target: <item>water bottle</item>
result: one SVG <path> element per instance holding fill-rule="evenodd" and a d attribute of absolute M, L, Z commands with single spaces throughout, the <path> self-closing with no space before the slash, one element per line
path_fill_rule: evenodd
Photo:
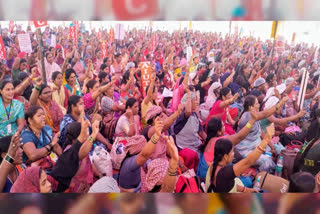
<path fill-rule="evenodd" d="M 253 189 L 258 190 L 256 191 L 260 191 L 260 187 L 261 183 L 260 185 L 261 176 L 259 176 L 256 181 L 253 187 Z"/>
<path fill-rule="evenodd" d="M 281 177 L 282 176 L 283 162 L 283 158 L 281 155 L 277 163 L 275 175 Z"/>

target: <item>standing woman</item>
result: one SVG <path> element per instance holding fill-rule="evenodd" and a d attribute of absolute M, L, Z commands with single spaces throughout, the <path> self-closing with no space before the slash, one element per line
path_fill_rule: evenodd
<path fill-rule="evenodd" d="M 24 105 L 19 101 L 13 99 L 14 95 L 14 88 L 13 83 L 9 80 L 3 80 L 0 84 L 0 137 L 9 136 L 7 135 L 12 135 L 18 131 L 20 132 L 23 130 L 24 126 Z"/>
<path fill-rule="evenodd" d="M 52 91 L 52 100 L 56 102 L 58 104 L 64 115 L 66 114 L 66 110 L 68 105 L 68 99 L 71 95 L 71 93 L 66 87 L 62 85 L 63 80 L 63 76 L 61 72 L 57 71 L 52 74 L 52 80 L 53 82 L 51 86 Z"/>
<path fill-rule="evenodd" d="M 57 133 L 59 131 L 60 121 L 61 121 L 63 117 L 63 113 L 59 106 L 56 102 L 52 100 L 52 91 L 50 87 L 48 85 L 42 84 L 42 80 L 43 79 L 39 78 L 36 81 L 36 85 L 31 95 L 30 100 L 30 105 L 38 105 L 42 107 L 45 112 L 45 121 L 48 126 L 52 129 L 53 133 Z"/>

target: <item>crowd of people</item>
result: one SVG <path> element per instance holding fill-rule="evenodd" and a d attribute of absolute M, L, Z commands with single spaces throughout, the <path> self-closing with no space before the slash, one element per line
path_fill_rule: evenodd
<path fill-rule="evenodd" d="M 172 32 L 134 29 L 125 33 L 124 40 L 114 40 L 107 30 L 93 31 L 79 30 L 77 40 L 69 38 L 69 28 L 60 27 L 48 28 L 39 36 L 28 27 L 23 31 L 21 27 L 13 32 L 1 28 L 3 42 L 6 49 L 6 59 L 0 63 L 0 188 L 1 192 L 69 192 L 76 193 L 99 192 L 195 192 L 193 188 L 179 188 L 180 184 L 190 185 L 184 178 L 199 181 L 198 191 L 223 193 L 232 192 L 257 192 L 261 190 L 252 187 L 260 180 L 254 176 L 262 172 L 278 175 L 271 178 L 276 179 L 282 171 L 277 164 L 279 157 L 296 141 L 300 142 L 294 166 L 283 165 L 291 174 L 283 172 L 282 176 L 289 181 L 288 192 L 319 192 L 320 178 L 320 149 L 320 95 L 318 63 L 320 50 L 307 44 L 285 45 L 282 49 L 276 48 L 271 41 L 262 41 L 258 38 L 188 31 L 178 31 Z M 17 34 L 29 33 L 32 44 L 32 53 L 21 52 Z M 305 72 L 309 73 L 303 105 L 299 106 L 299 91 L 303 90 Z M 151 75 L 142 74 L 142 62 L 149 62 Z M 107 41 L 108 46 L 106 50 L 101 49 L 101 41 Z M 56 44 L 52 45 L 52 35 L 56 35 Z M 149 84 L 146 88 L 143 82 L 147 78 Z"/>

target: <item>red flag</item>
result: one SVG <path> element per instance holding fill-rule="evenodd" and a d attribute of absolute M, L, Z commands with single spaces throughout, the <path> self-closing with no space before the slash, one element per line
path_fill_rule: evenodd
<path fill-rule="evenodd" d="M 111 42 L 113 42 L 115 37 L 114 30 L 112 27 L 109 32 L 110 43 Z"/>
<path fill-rule="evenodd" d="M 69 39 L 75 40 L 76 36 L 75 34 L 76 28 L 75 26 L 70 26 L 69 29 Z"/>
<path fill-rule="evenodd" d="M 34 25 L 36 29 L 37 28 L 43 27 L 48 25 L 47 21 L 34 21 Z"/>
<path fill-rule="evenodd" d="M 103 59 L 104 58 L 108 56 L 107 47 L 107 42 L 105 41 L 104 40 L 101 44 L 101 50 Z"/>
<path fill-rule="evenodd" d="M 152 40 L 152 52 L 154 52 L 156 48 L 157 44 L 157 36 L 158 38 L 157 34 L 154 34 Z"/>
<path fill-rule="evenodd" d="M 1 35 L 0 37 L 0 59 L 6 59 L 5 48 Z"/>
<path fill-rule="evenodd" d="M 144 18 L 151 17 L 158 15 L 158 4 L 157 0 L 112 0 L 112 5 L 113 11 L 115 15 L 118 20 L 132 20 Z"/>

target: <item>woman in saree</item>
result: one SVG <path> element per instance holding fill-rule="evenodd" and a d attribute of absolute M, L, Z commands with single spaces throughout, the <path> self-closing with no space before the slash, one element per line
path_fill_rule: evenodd
<path fill-rule="evenodd" d="M 63 76 L 61 72 L 57 71 L 52 74 L 52 80 L 53 82 L 51 86 L 52 90 L 52 100 L 56 102 L 59 106 L 64 115 L 66 114 L 66 110 L 68 105 L 68 99 L 71 95 L 71 93 L 66 87 L 62 85 L 63 80 Z"/>
<path fill-rule="evenodd" d="M 30 100 L 30 104 L 31 106 L 36 105 L 38 105 L 42 107 L 45 112 L 46 124 L 52 129 L 53 133 L 57 133 L 59 131 L 60 121 L 61 121 L 63 117 L 63 113 L 61 109 L 57 103 L 56 102 L 52 100 L 52 91 L 50 87 L 48 85 L 42 84 L 42 80 L 40 76 L 36 81 L 36 85 L 31 95 Z"/>
<path fill-rule="evenodd" d="M 258 146 L 261 141 L 261 135 L 262 133 L 259 122 L 255 122 L 253 126 L 249 133 L 239 144 L 234 147 L 236 151 L 238 151 L 243 158 L 244 158 L 252 151 Z M 237 130 L 240 131 L 246 124 L 251 118 L 250 111 L 253 110 L 257 112 L 259 111 L 259 100 L 254 96 L 250 95 L 246 97 L 244 105 L 244 111 L 240 117 L 238 124 Z M 260 156 L 255 165 L 259 166 L 259 171 L 264 171 L 271 172 L 275 168 L 275 164 L 270 156 L 265 153 Z M 276 154 L 275 148 L 274 148 L 273 144 L 269 143 L 267 149 L 266 147 L 266 152 Z M 282 100 L 278 106 L 284 105 L 285 101 L 286 100 Z"/>
<path fill-rule="evenodd" d="M 86 88 L 87 86 L 87 91 L 88 93 L 83 96 L 83 98 L 85 109 L 86 114 L 87 114 L 90 116 L 99 113 L 100 107 L 100 95 L 101 95 L 114 85 L 115 77 L 113 77 L 111 81 L 111 82 L 106 85 L 102 86 L 100 86 L 100 83 L 95 80 L 91 80 L 87 83 Z"/>
<path fill-rule="evenodd" d="M 235 124 L 234 119 L 237 115 L 238 114 L 238 110 L 236 108 L 230 109 L 230 105 L 235 101 L 236 101 L 239 96 L 239 94 L 237 94 L 233 96 L 232 95 L 231 89 L 226 87 L 221 89 L 220 94 L 220 95 L 217 100 L 212 107 L 206 122 L 206 126 L 210 120 L 214 117 L 220 117 L 224 125 L 226 134 L 231 135 L 235 133 L 235 132 L 232 127 Z"/>
<path fill-rule="evenodd" d="M 67 69 L 65 74 L 65 78 L 67 82 L 67 84 L 65 84 L 65 86 L 71 93 L 71 95 L 75 95 L 82 96 L 82 94 L 81 90 L 80 85 L 77 78 L 76 72 L 71 68 L 72 69 Z"/>

